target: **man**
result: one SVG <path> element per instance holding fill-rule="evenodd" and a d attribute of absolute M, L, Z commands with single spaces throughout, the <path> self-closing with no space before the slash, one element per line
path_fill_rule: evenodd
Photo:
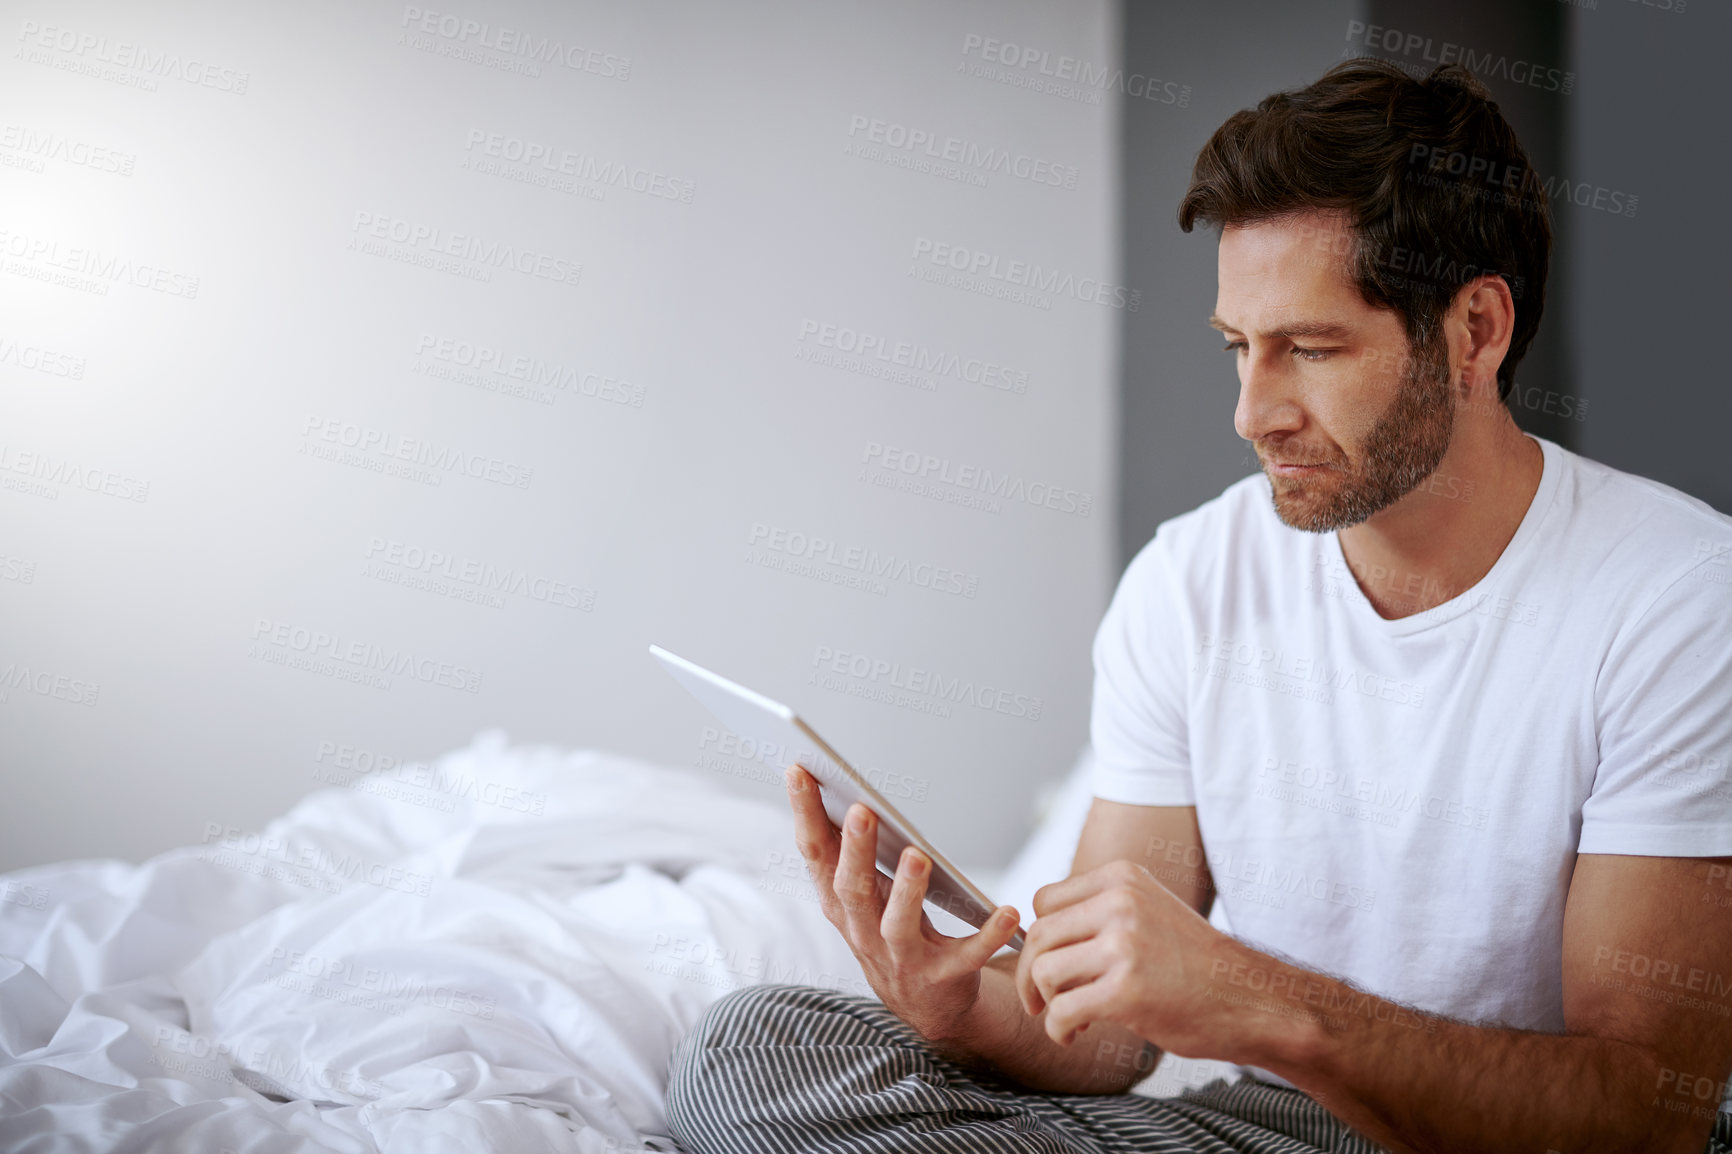
<path fill-rule="evenodd" d="M 1732 1054 L 1732 583 L 1732 521 L 1677 491 L 1606 468 L 1519 432 L 1502 403 L 1540 319 L 1550 240 L 1543 194 L 1512 131 L 1474 79 L 1452 66 L 1417 82 L 1391 67 L 1358 60 L 1229 119 L 1201 151 L 1179 221 L 1220 226 L 1216 315 L 1240 380 L 1235 429 L 1255 446 L 1264 470 L 1160 529 L 1127 568 L 1094 642 L 1096 795 L 1069 879 L 1041 889 L 1023 951 L 995 957 L 1017 922 L 1007 909 L 971 938 L 943 939 L 920 912 L 929 863 L 910 850 L 890 887 L 876 882 L 873 815 L 857 806 L 838 833 L 803 771 L 789 774 L 800 843 L 830 918 L 848 939 L 883 1003 L 810 989 L 759 986 L 720 1001 L 676 1054 L 669 1102 L 675 1137 L 694 1150 L 1359 1151 L 1732 1151 L 1732 1115 L 1717 1114 Z M 1164 1101 L 1123 1094 L 1161 1052 L 1237 1063 L 1246 1074 Z M 1231 935 L 1205 919 L 1218 901 Z"/>

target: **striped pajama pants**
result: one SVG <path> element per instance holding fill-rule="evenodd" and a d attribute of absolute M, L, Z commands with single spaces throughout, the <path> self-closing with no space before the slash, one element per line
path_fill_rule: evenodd
<path fill-rule="evenodd" d="M 679 1046 L 672 1060 L 668 1104 L 671 1133 L 689 1154 L 773 1154 L 777 1152 L 883 1152 L 1078 1154 L 1374 1154 L 1385 1149 L 1353 1131 L 1299 1091 L 1244 1079 L 1235 1084 L 1219 1080 L 1169 1100 L 1130 1095 L 1076 1095 L 1035 1092 L 968 1072 L 934 1053 L 915 1032 L 877 1001 L 815 988 L 767 985 L 738 990 L 718 1001 Z M 1706 1154 L 1732 1154 L 1732 1115 L 1721 1115 Z"/>

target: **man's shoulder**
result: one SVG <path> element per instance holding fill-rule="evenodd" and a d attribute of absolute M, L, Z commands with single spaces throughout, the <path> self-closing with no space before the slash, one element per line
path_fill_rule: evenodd
<path fill-rule="evenodd" d="M 1604 575 L 1607 569 L 1646 576 L 1646 583 L 1666 584 L 1709 565 L 1732 570 L 1732 519 L 1703 501 L 1669 485 L 1560 449 L 1556 456 L 1563 468 L 1568 522 L 1566 548 L 1592 571 Z"/>

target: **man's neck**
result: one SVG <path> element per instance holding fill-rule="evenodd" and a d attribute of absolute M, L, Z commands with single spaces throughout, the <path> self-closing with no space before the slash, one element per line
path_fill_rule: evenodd
<path fill-rule="evenodd" d="M 1459 416 L 1450 449 L 1436 471 L 1412 493 L 1364 522 L 1338 532 L 1343 554 L 1363 593 L 1384 619 L 1402 618 L 1431 608 L 1466 592 L 1489 572 L 1515 534 L 1533 500 L 1543 474 L 1544 456 L 1539 443 L 1520 431 L 1501 404 L 1490 416 L 1470 412 Z"/>

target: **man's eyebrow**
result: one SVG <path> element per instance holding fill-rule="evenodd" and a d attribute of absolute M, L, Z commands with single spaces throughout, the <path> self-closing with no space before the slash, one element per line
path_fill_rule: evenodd
<path fill-rule="evenodd" d="M 1342 339 L 1351 336 L 1354 330 L 1348 324 L 1323 320 L 1308 320 L 1286 324 L 1259 335 L 1265 339 L 1282 338 L 1309 338 Z M 1212 327 L 1224 332 L 1237 332 L 1242 331 L 1212 314 L 1207 321 Z"/>

